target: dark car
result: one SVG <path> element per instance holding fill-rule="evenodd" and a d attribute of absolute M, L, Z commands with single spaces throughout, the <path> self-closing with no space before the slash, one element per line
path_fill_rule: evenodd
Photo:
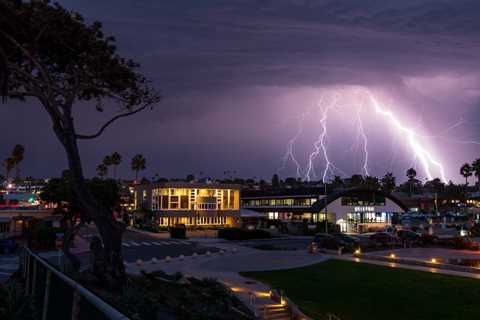
<path fill-rule="evenodd" d="M 357 238 L 356 237 L 341 233 L 335 233 L 337 234 L 333 234 L 333 236 L 338 242 L 340 246 L 346 247 L 350 247 L 357 246 L 360 244 L 360 240 Z"/>
<path fill-rule="evenodd" d="M 370 236 L 369 239 L 374 242 L 379 244 L 386 245 L 395 241 L 395 237 L 388 233 L 384 232 L 377 232 Z"/>
<path fill-rule="evenodd" d="M 3 253 L 8 254 L 13 252 L 17 249 L 17 245 L 14 239 L 0 239 L 0 253 Z"/>
<path fill-rule="evenodd" d="M 399 230 L 397 233 L 397 237 L 402 241 L 416 241 L 420 240 L 421 236 L 417 233 L 409 230 Z"/>
<path fill-rule="evenodd" d="M 334 239 L 332 235 L 324 233 L 319 233 L 317 234 L 316 234 L 313 240 L 313 242 L 317 244 L 318 247 L 326 247 L 328 242 L 329 243 Z"/>

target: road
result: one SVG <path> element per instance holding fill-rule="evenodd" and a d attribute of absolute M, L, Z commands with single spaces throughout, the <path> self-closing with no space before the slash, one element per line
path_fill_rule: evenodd
<path fill-rule="evenodd" d="M 213 252 L 219 251 L 219 249 L 212 246 L 208 246 L 200 244 L 193 240 L 184 240 L 167 238 L 168 234 L 146 234 L 128 230 L 126 230 L 123 237 L 122 247 L 122 251 L 125 261 L 128 263 L 134 262 L 139 259 L 146 261 L 154 258 L 159 259 L 163 259 L 168 256 L 173 257 L 177 257 L 181 255 L 188 256 L 195 254 L 193 253 L 203 254 L 208 251 Z M 98 234 L 92 226 L 80 232 L 82 238 L 89 240 Z M 79 255 L 84 259 L 83 257 L 89 256 L 89 253 L 84 253 Z"/>

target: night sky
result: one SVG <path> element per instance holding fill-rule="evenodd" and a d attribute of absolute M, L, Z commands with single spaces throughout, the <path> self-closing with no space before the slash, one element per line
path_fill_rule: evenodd
<path fill-rule="evenodd" d="M 314 143 L 322 132 L 320 107 L 324 107 L 333 99 L 338 99 L 328 116 L 326 145 L 329 158 L 344 176 L 362 172 L 365 157 L 363 137 L 368 139 L 368 172 L 380 176 L 391 170 L 403 181 L 407 167 L 415 166 L 423 180 L 425 174 L 420 159 L 414 157 L 406 137 L 367 105 L 360 106 L 365 97 L 355 92 L 367 90 L 398 118 L 405 127 L 414 130 L 422 144 L 444 166 L 447 179 L 463 181 L 458 172 L 460 165 L 480 156 L 480 97 L 480 2 L 457 0 L 445 1 L 401 0 L 164 0 L 59 1 L 67 8 L 81 12 L 89 22 L 96 20 L 103 22 L 106 33 L 116 36 L 120 53 L 139 62 L 144 72 L 164 96 L 164 100 L 152 110 L 117 123 L 97 140 L 80 143 L 86 175 L 95 175 L 95 168 L 105 154 L 117 151 L 123 155 L 124 161 L 119 170 L 121 177 L 129 178 L 134 176 L 129 167 L 131 157 L 138 152 L 146 155 L 148 168 L 144 176 L 184 177 L 190 173 L 222 178 L 225 171 L 236 171 L 236 176 L 268 178 L 277 171 L 283 177 L 297 175 L 292 160 L 281 163 L 289 140 L 296 136 L 293 152 L 300 165 L 303 178 L 309 154 L 315 150 Z M 64 151 L 54 137 L 49 120 L 39 105 L 31 102 L 0 104 L 0 158 L 6 158 L 16 142 L 26 146 L 23 174 L 44 177 L 59 175 L 66 166 Z M 76 106 L 80 132 L 93 132 L 108 116 L 96 113 L 93 103 Z M 325 165 L 323 154 L 314 159 L 314 178 L 321 178 Z M 364 136 L 359 135 L 359 122 L 364 130 Z"/>

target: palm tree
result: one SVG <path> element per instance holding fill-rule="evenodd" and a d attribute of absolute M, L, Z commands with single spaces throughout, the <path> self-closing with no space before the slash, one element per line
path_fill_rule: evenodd
<path fill-rule="evenodd" d="M 146 161 L 145 157 L 141 154 L 136 154 L 132 159 L 131 164 L 131 168 L 134 172 L 135 170 L 135 182 L 139 181 L 138 180 L 138 172 L 146 169 Z"/>
<path fill-rule="evenodd" d="M 465 163 L 460 169 L 460 173 L 466 180 L 465 186 L 466 185 L 468 185 L 468 178 L 472 176 L 473 174 L 473 170 L 472 166 L 468 163 Z"/>
<path fill-rule="evenodd" d="M 108 169 L 113 163 L 112 164 L 112 159 L 110 155 L 106 155 L 108 156 L 105 156 L 102 162 L 102 164 L 107 168 L 106 172 L 107 170 L 107 176 L 108 174 Z"/>
<path fill-rule="evenodd" d="M 417 175 L 417 173 L 415 169 L 413 168 L 409 168 L 406 172 L 406 176 L 407 176 L 409 181 L 411 181 L 415 179 Z"/>
<path fill-rule="evenodd" d="M 9 157 L 5 159 L 2 164 L 4 166 L 5 170 L 5 179 L 7 183 L 8 183 L 11 170 L 15 167 L 15 159 L 11 157 Z"/>
<path fill-rule="evenodd" d="M 18 144 L 14 146 L 12 153 L 12 157 L 15 163 L 14 165 L 16 173 L 16 180 L 19 180 L 20 178 L 20 168 L 19 164 L 23 161 L 24 157 L 25 149 L 23 145 L 19 144 Z"/>
<path fill-rule="evenodd" d="M 108 167 L 105 163 L 101 163 L 97 166 L 96 171 L 97 175 L 101 178 L 103 179 L 104 177 L 108 175 Z"/>
<path fill-rule="evenodd" d="M 117 152 L 115 152 L 110 156 L 111 160 L 111 163 L 113 167 L 113 178 L 116 179 L 117 177 L 117 166 L 121 163 L 122 159 L 121 155 Z"/>
<path fill-rule="evenodd" d="M 393 173 L 389 172 L 385 174 L 385 175 L 381 180 L 381 184 L 382 190 L 386 192 L 391 193 L 394 191 L 396 184 L 396 179 Z"/>
<path fill-rule="evenodd" d="M 413 168 L 409 168 L 406 172 L 406 176 L 408 177 L 409 187 L 409 195 L 411 198 L 412 192 L 413 183 L 417 175 L 417 173 L 415 169 Z"/>
<path fill-rule="evenodd" d="M 474 173 L 477 178 L 478 179 L 477 184 L 480 190 L 480 158 L 478 159 L 476 159 L 472 164 L 472 168 Z"/>

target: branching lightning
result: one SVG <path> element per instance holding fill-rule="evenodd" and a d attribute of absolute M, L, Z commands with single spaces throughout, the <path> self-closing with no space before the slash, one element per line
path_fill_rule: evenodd
<path fill-rule="evenodd" d="M 304 112 L 298 119 L 298 128 L 296 134 L 291 138 L 287 144 L 286 152 L 285 153 L 282 160 L 282 166 L 278 171 L 280 172 L 284 170 L 285 170 L 287 162 L 290 160 L 293 162 L 296 168 L 296 174 L 297 178 L 301 178 L 302 176 L 302 171 L 300 163 L 296 160 L 294 153 L 294 146 L 296 142 L 303 132 L 303 125 L 306 114 Z"/>
<path fill-rule="evenodd" d="M 295 135 L 288 141 L 286 151 L 282 159 L 283 164 L 281 170 L 285 169 L 287 162 L 291 161 L 295 166 L 297 178 L 302 177 L 307 181 L 317 180 L 316 167 L 319 160 L 323 162 L 323 171 L 318 178 L 325 182 L 335 174 L 347 175 L 335 165 L 328 151 L 329 132 L 328 128 L 332 111 L 339 112 L 343 120 L 352 116 L 356 106 L 356 113 L 353 119 L 357 134 L 357 150 L 362 149 L 362 162 L 361 173 L 366 176 L 370 176 L 370 155 L 369 151 L 370 145 L 363 116 L 374 113 L 381 117 L 382 121 L 399 132 L 394 141 L 404 141 L 405 145 L 409 148 L 412 161 L 421 168 L 426 178 L 432 180 L 438 175 L 443 182 L 447 182 L 444 165 L 434 155 L 424 142 L 427 139 L 440 139 L 457 143 L 480 145 L 480 141 L 468 140 L 456 140 L 445 136 L 465 123 L 463 119 L 447 127 L 437 135 L 431 136 L 420 135 L 417 130 L 403 123 L 399 116 L 390 108 L 383 105 L 367 88 L 352 87 L 332 89 L 327 95 L 328 99 L 321 98 L 318 103 L 319 121 L 319 128 L 320 132 L 313 144 L 313 151 L 307 154 L 305 168 L 294 154 L 295 145 L 304 131 L 306 114 L 302 114 L 299 118 L 299 125 Z"/>
<path fill-rule="evenodd" d="M 365 176 L 369 176 L 368 163 L 369 159 L 368 144 L 368 139 L 365 132 L 362 119 L 361 116 L 362 106 L 360 106 L 357 110 L 357 129 L 361 138 L 362 138 L 363 143 L 364 159 L 363 166 L 362 168 Z"/>
<path fill-rule="evenodd" d="M 432 165 L 437 167 L 440 173 L 440 177 L 445 184 L 447 181 L 444 168 L 442 164 L 433 157 L 431 153 L 422 145 L 418 138 L 417 134 L 411 129 L 404 126 L 395 116 L 392 112 L 381 107 L 380 105 L 370 92 L 367 92 L 369 98 L 376 113 L 381 115 L 385 117 L 393 126 L 406 135 L 409 144 L 412 150 L 415 157 L 419 159 L 422 164 L 425 174 L 430 181 L 434 178 L 431 171 L 431 167 Z"/>

